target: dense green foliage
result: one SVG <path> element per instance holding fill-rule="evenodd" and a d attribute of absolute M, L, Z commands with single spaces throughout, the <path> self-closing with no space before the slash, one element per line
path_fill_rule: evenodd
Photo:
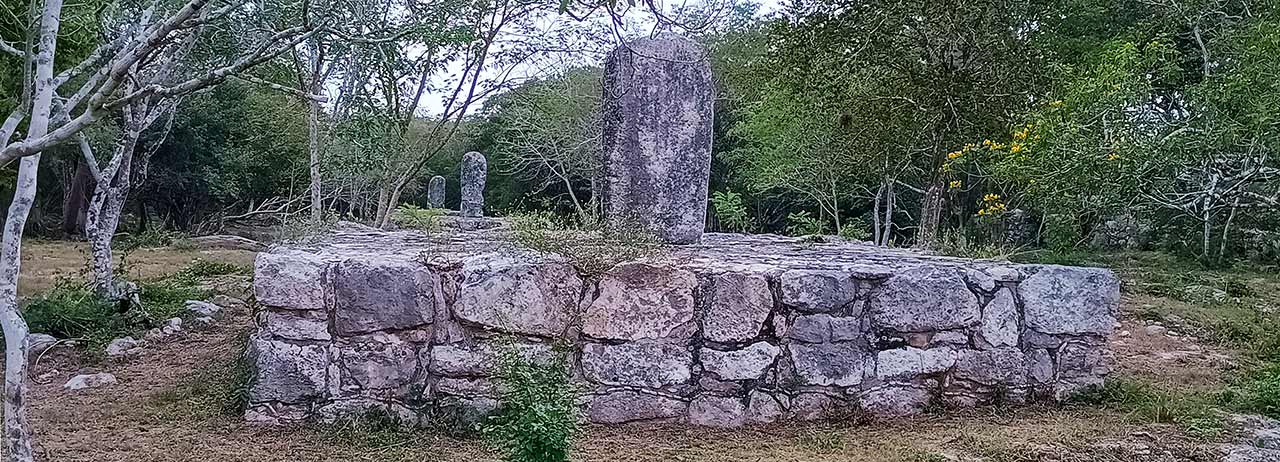
<path fill-rule="evenodd" d="M 887 245 L 925 245 L 946 252 L 1003 256 L 1042 246 L 1063 253 L 1084 247 L 1113 245 L 1114 223 L 1129 224 L 1130 245 L 1169 249 L 1220 264 L 1243 258 L 1270 261 L 1280 258 L 1280 67 L 1280 7 L 1265 0 L 968 0 L 804 0 L 785 3 L 768 14 L 749 1 L 705 18 L 715 19 L 690 34 L 706 46 L 716 79 L 710 230 L 839 235 Z M 327 47 L 328 100 L 309 127 L 306 99 L 239 79 L 184 99 L 169 130 L 154 127 L 141 141 L 155 151 L 129 212 L 133 233 L 165 227 L 194 234 L 268 226 L 297 228 L 308 188 L 310 143 L 317 142 L 326 219 L 395 220 L 397 204 L 423 204 L 425 179 L 438 174 L 447 178 L 448 204 L 456 204 L 458 160 L 469 149 L 485 153 L 490 164 L 486 202 L 490 214 L 548 211 L 585 222 L 598 213 L 592 187 L 598 171 L 601 74 L 599 50 L 615 47 L 614 38 L 584 23 L 530 41 L 467 52 L 481 33 L 487 6 L 446 1 L 415 5 L 416 19 L 398 18 L 387 29 L 403 28 L 396 45 L 361 47 L 333 35 L 305 45 Z M 489 74 L 564 44 L 575 43 L 566 59 L 523 80 L 486 76 L 467 92 L 452 91 L 457 63 L 489 58 Z M 78 163 L 65 145 L 40 181 L 64 187 L 44 189 L 33 222 L 49 230 Z M 86 53 L 97 39 L 89 2 L 68 8 L 64 66 Z M 255 69 L 254 76 L 292 89 L 305 74 L 292 59 L 279 59 Z M 424 105 L 427 99 L 450 103 L 472 91 L 481 96 L 462 113 Z M 16 12 L 0 21 L 0 36 L 15 44 L 24 36 Z M 92 144 L 110 143 L 115 124 L 105 123 L 88 132 Z M 532 16 L 515 18 L 503 28 L 518 35 L 534 29 Z M 0 76 L 0 88 L 17 83 L 15 69 Z M 350 10 L 352 27 L 374 20 Z M 265 203 L 286 212 L 251 213 Z M 1012 239 L 1004 230 L 1020 228 L 1030 235 Z M 554 5 L 515 1 L 531 10 Z"/>

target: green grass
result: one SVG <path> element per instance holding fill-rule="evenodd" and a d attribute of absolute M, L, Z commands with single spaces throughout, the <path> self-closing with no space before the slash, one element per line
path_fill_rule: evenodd
<path fill-rule="evenodd" d="M 244 275 L 252 272 L 248 267 L 204 260 L 197 260 L 171 275 L 138 282 L 141 308 L 131 307 L 122 308 L 120 304 L 107 301 L 98 296 L 89 284 L 66 279 L 58 281 L 53 287 L 27 301 L 23 307 L 23 315 L 29 326 L 31 332 L 50 334 L 58 338 L 81 339 L 81 345 L 88 351 L 99 351 L 112 339 L 132 335 L 156 326 L 171 318 L 187 315 L 186 300 L 202 300 L 212 295 L 212 291 L 200 286 L 202 282 L 211 278 L 227 275 Z"/>
<path fill-rule="evenodd" d="M 1217 396 L 1159 389 L 1147 383 L 1121 378 L 1112 378 L 1103 386 L 1084 391 L 1071 398 L 1072 403 L 1085 404 L 1105 407 L 1125 412 L 1133 419 L 1141 422 L 1178 425 L 1191 435 L 1208 438 L 1216 436 L 1222 432 L 1222 423 L 1214 409 L 1219 405 L 1221 398 Z"/>
<path fill-rule="evenodd" d="M 1245 374 L 1233 383 L 1224 396 L 1225 404 L 1237 411 L 1257 413 L 1270 417 L 1280 419 L 1280 363 L 1268 363 Z"/>

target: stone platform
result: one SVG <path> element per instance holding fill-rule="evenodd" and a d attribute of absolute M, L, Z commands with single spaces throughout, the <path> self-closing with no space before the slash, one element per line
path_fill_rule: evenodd
<path fill-rule="evenodd" d="M 525 251 L 506 240 L 506 228 L 462 225 L 432 236 L 410 231 L 386 232 L 347 226 L 316 244 L 279 246 L 258 255 L 254 290 L 263 309 L 252 345 L 258 370 L 246 417 L 254 421 L 285 422 L 381 409 L 413 421 L 431 420 L 454 410 L 486 412 L 498 405 L 494 374 L 496 342 L 505 336 L 536 359 L 557 344 L 567 344 L 586 419 L 600 423 L 661 421 L 720 426 L 793 419 L 838 418 L 857 411 L 889 416 L 911 415 L 931 406 L 971 406 L 999 401 L 1060 400 L 1084 387 L 1100 383 L 1110 370 L 1105 338 L 1112 331 L 1120 283 L 1109 270 L 1045 265 L 1024 265 L 933 256 L 853 242 L 808 243 L 778 236 L 706 234 L 699 245 L 676 246 L 660 261 L 626 262 L 599 276 L 582 278 L 564 258 Z"/>

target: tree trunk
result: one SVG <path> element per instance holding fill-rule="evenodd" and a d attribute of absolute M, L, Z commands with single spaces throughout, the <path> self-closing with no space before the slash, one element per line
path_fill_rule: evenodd
<path fill-rule="evenodd" d="M 79 160 L 74 175 L 67 184 L 67 190 L 63 203 L 63 221 L 62 225 L 64 237 L 71 238 L 83 236 L 84 231 L 89 192 L 94 185 L 92 175 L 84 160 Z"/>
<path fill-rule="evenodd" d="M 33 460 L 31 434 L 26 414 L 27 354 L 28 326 L 20 314 L 17 302 L 17 286 L 21 260 L 21 240 L 27 217 L 35 199 L 37 174 L 40 154 L 22 158 L 13 200 L 9 209 L 0 250 L 0 326 L 4 332 L 6 353 L 5 359 L 4 420 L 7 458 L 8 462 L 29 462 Z M 47 127 L 39 131 L 32 131 L 30 137 L 42 136 Z"/>
<path fill-rule="evenodd" d="M 873 218 L 873 243 L 876 245 L 882 245 L 881 230 L 881 220 L 880 216 L 881 204 L 881 200 L 885 187 L 883 182 L 879 186 L 874 197 L 872 216 Z"/>
<path fill-rule="evenodd" d="M 319 124 L 319 118 L 321 110 L 320 102 L 314 99 L 308 100 L 309 112 L 308 121 L 310 189 L 311 203 L 310 207 L 312 223 L 321 223 L 323 211 L 321 189 L 320 155 Z M 310 90 L 312 95 L 318 94 L 318 85 L 313 85 Z"/>
<path fill-rule="evenodd" d="M 944 187 L 941 175 L 935 175 L 927 187 L 921 206 L 921 216 L 918 226 L 915 246 L 926 249 L 933 248 L 936 243 L 941 220 Z"/>
<path fill-rule="evenodd" d="M 102 172 L 103 177 L 96 187 L 90 201 L 85 230 L 90 243 L 92 260 L 92 269 L 97 293 L 108 300 L 119 302 L 126 295 L 119 284 L 114 280 L 114 265 L 112 251 L 112 243 L 129 189 L 131 185 L 130 177 L 134 152 L 141 130 L 136 123 L 127 123 L 124 131 L 119 137 L 110 165 Z"/>
<path fill-rule="evenodd" d="M 0 327 L 5 337 L 4 436 L 8 462 L 33 462 L 32 437 L 26 411 L 28 327 L 18 308 L 17 290 L 21 261 L 21 241 L 27 218 L 35 199 L 40 156 L 38 152 L 21 160 L 14 195 L 6 219 L 0 246 Z M 46 0 L 40 20 L 38 53 L 35 58 L 34 90 L 26 140 L 33 141 L 48 135 L 54 90 L 53 79 L 53 66 L 63 0 Z M 7 145 L 10 139 L 6 136 L 1 142 Z"/>
<path fill-rule="evenodd" d="M 885 197 L 886 205 L 882 222 L 883 229 L 881 234 L 882 238 L 881 246 L 889 246 L 891 242 L 891 238 L 893 223 L 893 213 L 896 203 L 896 197 L 894 193 L 894 185 L 896 181 L 893 177 L 886 179 L 887 191 Z"/>

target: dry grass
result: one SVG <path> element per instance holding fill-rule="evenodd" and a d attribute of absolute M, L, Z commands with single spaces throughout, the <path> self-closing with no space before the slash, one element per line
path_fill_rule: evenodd
<path fill-rule="evenodd" d="M 188 461 L 211 462 L 252 461 L 409 461 L 474 462 L 496 460 L 497 455 L 477 440 L 460 440 L 429 433 L 386 439 L 344 438 L 308 427 L 272 428 L 245 425 L 236 417 L 192 409 L 200 400 L 190 395 L 193 380 L 204 380 L 208 370 L 226 366 L 238 353 L 239 339 L 251 329 L 250 312 L 235 312 L 215 330 L 193 333 L 181 341 L 147 348 L 141 356 L 88 368 L 71 356 L 57 355 L 38 366 L 31 375 L 38 378 L 30 398 L 40 461 Z M 985 408 L 944 416 L 862 424 L 792 424 L 732 430 L 654 426 L 588 427 L 575 452 L 575 461 L 686 461 L 905 462 L 966 461 L 1015 462 L 1045 461 L 1080 462 L 1214 461 L 1208 442 L 1187 436 L 1178 426 L 1146 423 L 1123 411 L 1074 405 L 1070 407 Z M 1126 321 L 1135 335 L 1116 348 L 1121 374 L 1214 387 L 1221 384 L 1221 371 L 1217 364 L 1202 362 L 1164 364 L 1152 359 L 1159 352 L 1187 348 L 1163 338 L 1144 338 Z M 28 291 L 51 283 L 54 274 L 72 274 L 83 265 L 78 244 L 38 243 L 27 245 L 29 275 L 24 287 Z M 136 252 L 130 259 L 140 276 L 169 273 L 198 258 L 250 264 L 252 254 L 154 249 Z M 61 385 L 72 374 L 99 370 L 113 372 L 121 383 L 110 387 L 75 393 L 62 391 Z M 1143 303 L 1126 297 L 1126 303 Z"/>
<path fill-rule="evenodd" d="M 89 256 L 87 243 L 63 241 L 28 241 L 24 243 L 22 259 L 23 265 L 19 281 L 19 296 L 29 296 L 49 288 L 60 278 L 82 278 L 87 275 Z M 172 273 L 199 259 L 249 266 L 253 264 L 254 253 L 240 250 L 181 250 L 169 248 L 143 248 L 124 253 L 116 252 L 116 262 L 123 258 L 132 278 L 136 280 L 152 278 Z"/>

